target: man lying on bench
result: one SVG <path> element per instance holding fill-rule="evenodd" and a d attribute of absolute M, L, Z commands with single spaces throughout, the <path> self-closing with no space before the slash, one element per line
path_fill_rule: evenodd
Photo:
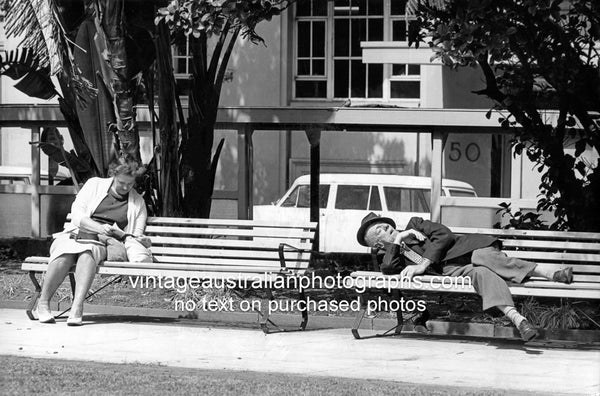
<path fill-rule="evenodd" d="M 572 267 L 553 272 L 543 270 L 535 263 L 507 256 L 501 249 L 501 241 L 493 237 L 484 235 L 470 235 L 456 236 L 447 226 L 417 217 L 410 218 L 405 231 L 397 231 L 394 221 L 390 218 L 380 216 L 370 212 L 363 220 L 357 234 L 357 240 L 361 245 L 386 251 L 380 268 L 384 274 L 400 274 L 402 278 L 410 279 L 426 272 L 446 276 L 462 276 L 470 278 L 476 292 L 482 296 L 483 311 L 495 306 L 503 312 L 518 329 L 524 341 L 530 341 L 538 335 L 537 330 L 516 309 L 509 289 L 505 280 L 520 284 L 530 276 L 540 277 L 557 282 L 571 283 L 573 279 L 573 271 Z"/>

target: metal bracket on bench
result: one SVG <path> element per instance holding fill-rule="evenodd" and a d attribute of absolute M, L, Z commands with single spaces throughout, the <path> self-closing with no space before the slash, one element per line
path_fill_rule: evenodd
<path fill-rule="evenodd" d="M 310 252 L 311 254 L 318 253 L 320 253 L 316 251 L 307 249 L 301 249 L 289 244 L 285 243 L 280 243 L 278 249 L 280 264 L 282 268 L 286 268 L 285 261 L 285 248 L 290 248 L 288 249 L 294 251 L 299 252 Z"/>
<path fill-rule="evenodd" d="M 383 333 L 373 335 L 364 337 L 359 334 L 359 328 L 367 309 L 367 306 L 362 294 L 358 294 L 358 298 L 360 306 L 360 308 L 355 318 L 351 331 L 355 339 L 364 339 L 380 337 L 392 336 L 401 334 L 403 322 L 403 318 L 401 310 L 396 311 L 397 320 L 397 324 L 393 327 Z M 399 292 L 393 294 L 393 298 L 396 298 L 396 295 L 399 295 Z"/>
<path fill-rule="evenodd" d="M 268 302 L 274 299 L 272 289 L 265 289 L 268 298 L 261 301 L 261 307 L 262 311 L 257 311 L 260 317 L 259 320 L 259 324 L 261 329 L 265 334 L 269 334 L 277 332 L 281 332 L 304 331 L 306 327 L 308 320 L 308 309 L 306 301 L 306 297 L 304 291 L 300 291 L 298 301 L 304 301 L 304 309 L 301 310 L 301 314 L 302 318 L 299 328 L 293 329 L 284 329 L 280 327 L 272 321 L 269 317 L 268 307 Z M 269 324 L 275 328 L 275 331 L 269 327 Z"/>
<path fill-rule="evenodd" d="M 403 321 L 403 316 L 401 310 L 396 311 L 397 324 L 390 329 L 384 332 L 370 336 L 362 337 L 359 333 L 359 328 L 366 311 L 366 306 L 363 295 L 358 293 L 358 300 L 360 305 L 360 309 L 357 313 L 351 331 L 355 339 L 362 339 L 375 338 L 400 335 L 402 331 Z M 424 311 L 422 315 L 418 319 L 414 321 L 414 328 L 415 332 L 423 334 L 428 334 L 429 332 L 426 327 L 426 322 L 430 317 L 429 311 Z M 401 294 L 399 290 L 392 290 L 392 298 L 398 300 L 401 298 Z"/>

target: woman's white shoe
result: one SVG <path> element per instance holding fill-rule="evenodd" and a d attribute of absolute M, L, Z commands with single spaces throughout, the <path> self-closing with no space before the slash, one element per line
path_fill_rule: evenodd
<path fill-rule="evenodd" d="M 82 324 L 82 319 L 81 315 L 80 317 L 69 316 L 67 320 L 67 325 L 70 326 L 81 326 Z"/>
<path fill-rule="evenodd" d="M 55 323 L 55 319 L 48 307 L 38 305 L 37 310 L 36 308 L 38 320 L 41 323 Z"/>

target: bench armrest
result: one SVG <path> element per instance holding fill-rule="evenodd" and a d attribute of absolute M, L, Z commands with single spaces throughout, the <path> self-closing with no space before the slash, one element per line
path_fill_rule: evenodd
<path fill-rule="evenodd" d="M 280 243 L 279 246 L 278 250 L 279 254 L 280 264 L 282 268 L 286 268 L 285 261 L 285 250 L 299 252 L 308 252 L 312 254 L 314 253 L 318 253 L 317 251 L 306 249 L 301 249 L 289 244 L 285 243 Z"/>

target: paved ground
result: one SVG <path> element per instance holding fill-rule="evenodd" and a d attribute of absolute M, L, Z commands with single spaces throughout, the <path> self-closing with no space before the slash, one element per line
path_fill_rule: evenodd
<path fill-rule="evenodd" d="M 245 370 L 327 376 L 396 380 L 405 382 L 543 392 L 554 394 L 573 394 L 600 395 L 600 351 L 563 349 L 524 345 L 519 342 L 408 337 L 375 338 L 364 340 L 354 340 L 347 329 L 333 329 L 264 335 L 261 331 L 254 329 L 237 329 L 194 324 L 164 319 L 140 318 L 134 321 L 124 321 L 123 317 L 107 316 L 85 316 L 86 324 L 80 328 L 67 327 L 63 319 L 52 325 L 29 321 L 22 310 L 0 309 L 0 355 L 10 355 L 122 363 L 134 362 L 207 369 Z"/>

